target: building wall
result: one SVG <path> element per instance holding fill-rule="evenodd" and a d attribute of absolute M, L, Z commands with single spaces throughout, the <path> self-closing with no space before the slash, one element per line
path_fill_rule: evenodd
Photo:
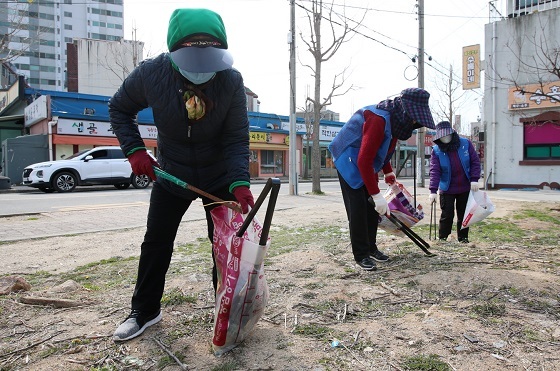
<path fill-rule="evenodd" d="M 76 57 L 77 66 L 75 66 L 70 63 L 68 65 L 69 72 L 77 67 L 78 89 L 80 93 L 110 96 L 114 94 L 128 75 L 143 58 L 143 42 L 123 40 L 119 41 L 105 41 L 86 39 L 78 39 L 73 41 L 76 46 L 77 58 Z M 68 57 L 70 62 L 70 54 Z"/>
<path fill-rule="evenodd" d="M 502 20 L 485 26 L 486 69 L 483 114 L 483 122 L 486 134 L 484 167 L 490 188 L 519 187 L 523 186 L 530 187 L 553 182 L 560 182 L 560 161 L 550 161 L 528 164 L 524 157 L 524 129 L 520 119 L 537 115 L 547 111 L 559 111 L 560 107 L 520 109 L 512 109 L 508 99 L 509 89 L 517 85 L 552 82 L 560 78 L 526 67 L 536 65 L 535 59 L 539 53 L 551 56 L 558 51 L 560 36 L 560 26 L 557 21 L 560 17 L 560 8 L 549 10 Z M 560 129 L 557 140 L 560 144 Z"/>

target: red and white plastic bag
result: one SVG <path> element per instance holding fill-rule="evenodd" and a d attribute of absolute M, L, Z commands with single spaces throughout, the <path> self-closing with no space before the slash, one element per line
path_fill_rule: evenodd
<path fill-rule="evenodd" d="M 495 207 L 489 198 L 486 192 L 480 190 L 475 192 L 471 191 L 467 202 L 465 213 L 463 220 L 461 224 L 461 229 L 467 228 L 474 223 L 478 222 L 484 219 L 488 216 L 495 211 Z"/>
<path fill-rule="evenodd" d="M 213 247 L 218 279 L 217 285 L 214 321 L 213 348 L 215 355 L 220 355 L 232 349 L 240 343 L 247 337 L 263 314 L 268 300 L 269 294 L 268 288 L 264 273 L 264 259 L 270 244 L 270 237 L 264 246 L 259 244 L 263 226 L 254 218 L 241 238 L 235 235 L 244 222 L 244 216 L 224 206 L 220 206 L 213 209 L 211 213 L 214 224 Z"/>

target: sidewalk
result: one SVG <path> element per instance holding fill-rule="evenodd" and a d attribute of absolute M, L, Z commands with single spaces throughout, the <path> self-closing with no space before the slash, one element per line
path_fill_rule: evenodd
<path fill-rule="evenodd" d="M 149 206 L 147 202 L 139 204 L 126 204 L 110 207 L 105 205 L 99 206 L 68 208 L 53 212 L 35 214 L 0 217 L 0 242 L 14 241 L 39 238 L 97 232 L 105 232 L 133 228 L 144 227 Z M 307 213 L 319 204 L 331 205 L 336 204 L 336 209 L 345 212 L 340 191 L 333 191 L 320 196 L 305 194 L 294 196 L 281 193 L 276 204 L 276 210 L 299 209 L 302 218 L 308 218 Z M 491 200 L 509 200 L 515 202 L 560 202 L 560 191 L 546 190 L 492 190 L 487 192 Z M 193 203 L 193 207 L 189 208 L 182 221 L 187 222 L 205 219 L 204 209 L 198 204 L 199 200 Z M 420 203 L 426 204 L 429 191 L 427 188 L 416 188 L 417 198 Z M 16 186 L 3 192 L 21 192 L 38 191 L 32 188 L 24 186 Z M 403 182 L 412 194 L 413 191 L 412 179 L 404 179 Z M 260 215 L 263 210 L 258 210 Z M 262 209 L 266 208 L 266 202 Z"/>
<path fill-rule="evenodd" d="M 12 241 L 97 232 L 104 232 L 134 228 L 145 227 L 149 204 L 146 202 L 136 204 L 127 204 L 110 206 L 104 205 L 98 206 L 94 205 L 62 209 L 58 211 L 34 214 L 7 216 L 0 217 L 0 242 Z M 297 196 L 282 194 L 278 197 L 275 210 L 300 209 L 304 218 L 306 213 L 305 209 L 317 206 L 318 203 L 324 203 L 340 205 L 340 210 L 343 211 L 341 192 L 332 192 L 331 194 L 316 196 L 304 194 Z M 205 213 L 199 198 L 192 205 L 183 217 L 182 222 L 205 221 Z M 258 217 L 263 220 L 268 200 L 265 202 L 258 213 Z M 9 192 L 20 192 L 19 188 Z"/>
<path fill-rule="evenodd" d="M 10 188 L 0 188 L 0 193 L 7 193 L 16 192 L 20 193 L 25 192 L 38 192 L 39 190 L 35 188 L 23 185 L 16 185 L 12 184 Z M 75 191 L 99 190 L 108 189 L 114 189 L 114 185 L 100 185 L 96 186 L 81 186 L 77 187 Z M 251 180 L 251 184 L 265 184 L 269 178 L 255 178 Z M 338 182 L 338 178 L 323 178 L 320 182 Z M 289 182 L 288 177 L 280 177 L 281 184 L 288 184 Z M 299 179 L 297 183 L 311 183 L 311 179 Z"/>

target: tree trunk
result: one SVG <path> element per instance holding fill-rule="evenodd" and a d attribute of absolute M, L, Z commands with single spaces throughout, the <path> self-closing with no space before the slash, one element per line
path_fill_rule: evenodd
<path fill-rule="evenodd" d="M 319 53 L 315 57 L 314 95 L 313 110 L 314 119 L 313 122 L 313 137 L 312 160 L 312 193 L 321 193 L 320 174 L 321 167 L 320 146 L 320 136 L 321 94 L 321 65 L 322 63 L 320 54 L 321 52 L 321 30 L 322 8 L 322 2 L 320 2 L 317 11 L 314 15 L 314 22 L 313 24 L 316 37 L 316 53 Z"/>

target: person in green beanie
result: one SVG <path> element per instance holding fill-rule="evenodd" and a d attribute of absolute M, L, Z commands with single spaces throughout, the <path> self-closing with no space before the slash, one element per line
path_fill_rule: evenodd
<path fill-rule="evenodd" d="M 154 181 L 147 220 L 147 228 L 141 248 L 137 280 L 131 302 L 131 312 L 114 333 L 113 341 L 125 341 L 141 335 L 146 328 L 160 321 L 162 317 L 160 302 L 164 291 L 165 276 L 170 264 L 174 242 L 182 217 L 198 195 L 167 180 L 156 176 L 153 167 L 158 167 L 189 184 L 225 200 L 238 202 L 245 214 L 255 203 L 250 189 L 249 166 L 249 122 L 247 114 L 246 97 L 242 75 L 232 67 L 233 59 L 229 52 L 225 27 L 220 15 L 208 9 L 176 9 L 170 17 L 167 40 L 169 51 L 154 58 L 145 60 L 131 72 L 109 102 L 109 110 L 111 125 L 123 151 L 127 157 L 135 174 L 148 174 Z M 157 161 L 148 154 L 136 123 L 137 112 L 151 106 L 158 133 Z M 205 206 L 209 237 L 212 242 L 214 226 L 210 214 L 211 206 Z M 213 264 L 213 283 L 216 290 L 216 268 Z M 210 200 L 202 197 L 203 205 L 211 204 Z"/>

